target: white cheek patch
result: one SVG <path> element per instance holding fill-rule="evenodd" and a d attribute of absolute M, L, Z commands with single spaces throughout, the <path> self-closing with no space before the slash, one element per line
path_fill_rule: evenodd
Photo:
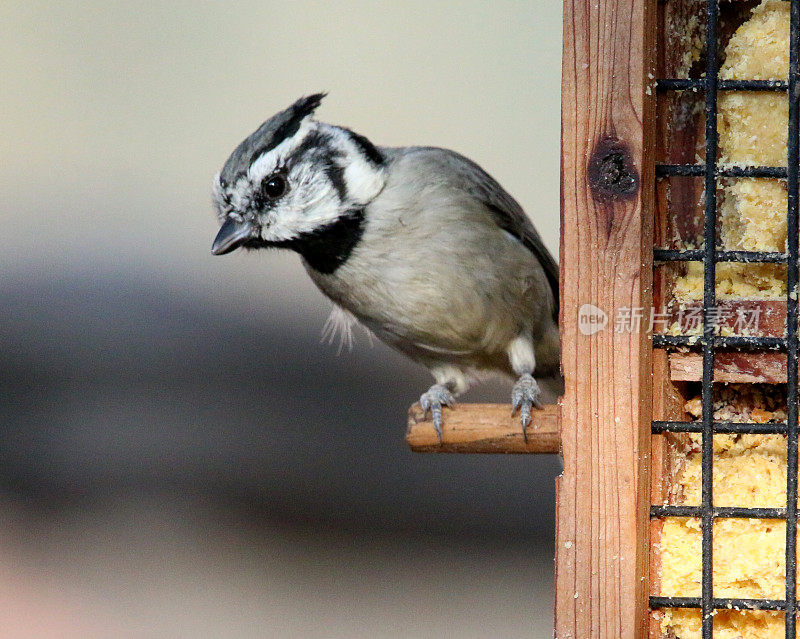
<path fill-rule="evenodd" d="M 386 180 L 385 171 L 382 167 L 377 167 L 365 157 L 345 131 L 337 127 L 322 124 L 326 131 L 331 135 L 335 145 L 345 156 L 340 160 L 344 165 L 344 179 L 347 190 L 348 205 L 365 205 L 381 192 Z"/>
<path fill-rule="evenodd" d="M 349 197 L 355 204 L 366 204 L 379 194 L 385 183 L 384 169 L 379 169 L 360 156 L 358 156 L 349 162 L 345 169 L 344 175 Z"/>
<path fill-rule="evenodd" d="M 265 224 L 262 228 L 262 238 L 267 241 L 277 241 L 293 239 L 313 232 L 336 221 L 341 213 L 338 193 L 324 177 L 309 166 L 299 166 L 290 174 L 290 182 L 294 185 L 286 200 L 280 203 L 273 213 L 267 215 Z"/>

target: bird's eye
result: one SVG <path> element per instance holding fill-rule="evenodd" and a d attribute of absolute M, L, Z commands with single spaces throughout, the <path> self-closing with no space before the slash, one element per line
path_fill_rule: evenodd
<path fill-rule="evenodd" d="M 288 188 L 288 184 L 285 176 L 279 173 L 276 173 L 266 178 L 262 184 L 262 194 L 268 199 L 274 200 L 285 194 Z"/>

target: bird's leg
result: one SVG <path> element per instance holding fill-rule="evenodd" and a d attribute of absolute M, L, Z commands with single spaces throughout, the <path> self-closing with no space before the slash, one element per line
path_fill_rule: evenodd
<path fill-rule="evenodd" d="M 451 407 L 456 403 L 454 398 L 468 389 L 469 382 L 463 371 L 457 366 L 442 363 L 432 366 L 430 370 L 436 382 L 429 390 L 420 397 L 420 403 L 425 415 L 429 410 L 432 416 L 434 427 L 437 433 L 440 443 L 442 443 L 442 429 L 443 423 L 442 410 L 445 405 Z"/>
<path fill-rule="evenodd" d="M 532 340 L 526 336 L 520 336 L 511 342 L 507 350 L 510 363 L 513 370 L 519 377 L 512 390 L 511 400 L 512 404 L 512 416 L 519 410 L 524 440 L 527 444 L 527 434 L 526 429 L 530 422 L 530 415 L 532 406 L 541 407 L 539 400 L 541 393 L 539 386 L 532 374 L 536 366 L 535 355 Z"/>
<path fill-rule="evenodd" d="M 512 390 L 512 415 L 519 410 L 524 440 L 527 444 L 527 436 L 526 429 L 530 422 L 530 415 L 532 406 L 541 407 L 539 400 L 541 392 L 537 382 L 530 373 L 523 373 L 515 384 Z"/>
<path fill-rule="evenodd" d="M 419 402 L 425 414 L 431 412 L 434 427 L 438 436 L 440 443 L 442 443 L 442 427 L 443 423 L 442 416 L 442 410 L 443 406 L 448 406 L 452 407 L 455 402 L 454 396 L 445 384 L 436 383 L 429 388 L 428 391 L 421 395 Z"/>

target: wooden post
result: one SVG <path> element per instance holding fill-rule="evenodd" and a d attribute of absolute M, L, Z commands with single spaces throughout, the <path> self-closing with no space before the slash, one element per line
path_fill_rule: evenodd
<path fill-rule="evenodd" d="M 562 91 L 562 186 L 561 293 L 562 367 L 565 380 L 561 425 L 564 471 L 557 484 L 556 605 L 556 635 L 557 639 L 624 638 L 647 636 L 649 580 L 649 481 L 650 424 L 652 417 L 651 346 L 646 319 L 631 332 L 615 332 L 615 318 L 631 309 L 642 309 L 647 319 L 652 305 L 654 166 L 653 160 L 655 91 L 653 78 L 656 0 L 565 0 Z M 591 333 L 600 315 L 586 304 L 605 312 L 608 322 L 604 329 Z"/>

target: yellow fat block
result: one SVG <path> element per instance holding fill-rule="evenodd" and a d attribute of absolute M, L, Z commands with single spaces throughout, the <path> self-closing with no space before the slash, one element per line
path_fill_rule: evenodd
<path fill-rule="evenodd" d="M 713 532 L 713 581 L 715 597 L 783 599 L 785 595 L 785 521 L 723 518 L 715 520 Z M 776 435 L 718 435 L 714 437 L 713 481 L 714 503 L 720 506 L 782 507 L 786 505 L 786 438 Z M 785 94 L 746 92 L 720 94 L 718 126 L 721 164 L 786 166 L 788 103 Z M 718 200 L 722 243 L 727 249 L 785 251 L 787 196 L 785 182 L 764 179 L 726 180 Z M 789 5 L 781 0 L 766 0 L 753 10 L 751 18 L 736 31 L 726 48 L 726 59 L 719 76 L 724 79 L 786 79 L 788 74 L 789 39 Z M 701 527 L 698 518 L 665 518 L 661 539 L 661 594 L 667 596 L 701 596 Z M 716 266 L 716 291 L 718 299 L 786 299 L 785 269 L 782 265 L 721 263 Z M 784 639 L 784 618 L 782 612 L 721 610 L 714 615 L 714 637 L 718 639 Z M 671 485 L 671 503 L 699 506 L 701 499 L 701 436 L 691 435 L 680 472 Z M 729 393 L 727 406 L 715 407 L 715 420 L 762 421 L 786 419 L 782 411 L 765 410 L 765 397 L 738 387 Z M 678 639 L 701 639 L 701 612 L 696 609 L 664 609 L 660 622 L 664 635 Z M 674 295 L 680 302 L 703 299 L 703 264 L 693 261 L 676 283 Z M 687 403 L 686 410 L 699 417 L 699 399 Z"/>
<path fill-rule="evenodd" d="M 718 98 L 718 121 L 720 164 L 727 165 L 785 166 L 787 147 L 788 99 L 784 93 L 760 92 L 724 92 Z M 731 250 L 751 250 L 784 251 L 786 246 L 787 192 L 785 182 L 765 179 L 740 179 L 728 181 L 722 185 L 719 206 L 722 245 Z M 765 0 L 753 10 L 751 17 L 733 34 L 725 50 L 725 61 L 720 70 L 721 79 L 787 80 L 789 57 L 789 5 L 781 0 Z M 766 299 L 786 299 L 785 270 L 778 265 L 719 264 L 717 268 L 717 293 L 721 298 Z M 681 301 L 702 300 L 702 265 L 690 266 L 684 276 L 678 279 L 674 296 Z"/>
<path fill-rule="evenodd" d="M 785 563 L 785 522 L 778 520 L 718 519 L 714 525 L 713 555 L 714 571 L 714 593 L 716 597 L 782 599 L 784 595 Z M 666 595 L 679 591 L 681 596 L 699 597 L 701 593 L 701 532 L 699 519 L 670 518 L 665 521 L 662 536 L 664 571 L 662 578 L 662 592 Z M 666 571 L 667 564 L 673 568 Z M 683 635 L 675 633 L 682 639 Z"/>
<path fill-rule="evenodd" d="M 714 456 L 713 465 L 714 503 L 718 506 L 783 507 L 786 503 L 786 438 L 776 435 L 726 435 L 714 436 Z M 701 504 L 701 453 L 686 454 L 684 468 L 677 486 L 680 491 L 682 505 L 696 506 Z"/>
<path fill-rule="evenodd" d="M 785 266 L 776 264 L 760 264 L 718 263 L 716 267 L 716 295 L 718 299 L 786 300 L 785 274 Z M 703 299 L 703 264 L 698 262 L 689 262 L 687 266 L 686 274 L 676 280 L 673 292 L 675 299 L 685 303 Z"/>
<path fill-rule="evenodd" d="M 715 597 L 783 599 L 785 594 L 785 521 L 779 520 L 720 518 L 715 521 L 713 532 L 713 582 Z M 786 504 L 787 449 L 785 437 L 777 435 L 737 435 L 724 434 L 713 436 L 713 491 L 715 504 L 721 506 L 782 507 Z M 701 527 L 699 518 L 670 518 L 664 520 L 661 539 L 661 594 L 665 596 L 700 596 L 702 570 Z M 749 421 L 761 423 L 786 420 L 786 414 L 777 391 L 748 385 L 733 385 L 718 390 L 714 419 L 720 421 Z M 782 612 L 722 610 L 716 612 L 714 620 L 715 636 L 733 639 L 783 639 L 784 622 Z M 701 501 L 701 435 L 692 433 L 687 440 L 680 471 L 671 486 L 671 502 L 682 505 L 699 505 Z M 699 639 L 701 635 L 701 615 L 698 609 L 665 609 L 660 623 L 665 635 L 679 639 Z M 701 415 L 700 397 L 686 402 L 685 410 L 696 417 Z"/>
<path fill-rule="evenodd" d="M 784 617 L 782 613 L 775 611 L 747 611 L 721 610 L 716 613 L 714 619 L 714 639 L 784 639 L 785 635 Z M 662 620 L 662 627 L 669 627 L 675 639 L 701 639 L 701 615 L 699 610 L 677 609 L 672 609 L 664 612 Z"/>
<path fill-rule="evenodd" d="M 783 599 L 784 595 L 785 571 L 785 521 L 774 520 L 721 518 L 715 521 L 713 532 L 713 581 L 715 597 Z M 786 439 L 775 435 L 717 435 L 714 444 L 713 489 L 716 503 L 721 506 L 746 505 L 754 507 L 784 507 L 786 498 Z M 668 596 L 701 596 L 701 529 L 700 520 L 693 518 L 665 518 L 661 539 L 661 594 Z M 733 639 L 783 639 L 784 618 L 779 611 L 717 611 L 714 622 L 715 636 Z M 701 626 L 700 611 L 696 609 L 666 609 L 661 620 L 662 630 L 678 639 L 700 639 Z M 688 453 L 684 467 L 672 490 L 681 497 L 676 502 L 687 505 L 700 505 L 701 453 Z"/>
<path fill-rule="evenodd" d="M 781 0 L 766 0 L 753 9 L 749 19 L 739 27 L 728 43 L 725 52 L 725 61 L 720 70 L 720 76 L 725 79 L 783 80 L 787 78 L 789 65 L 789 5 Z"/>
<path fill-rule="evenodd" d="M 721 154 L 719 163 L 727 165 L 786 166 L 786 158 L 788 115 L 788 101 L 785 94 L 769 92 L 726 92 L 721 94 L 718 100 L 718 128 Z M 747 79 L 734 77 L 732 79 Z"/>
<path fill-rule="evenodd" d="M 723 245 L 731 249 L 755 251 L 759 250 L 778 251 L 786 251 L 788 193 L 785 181 L 747 178 L 737 180 L 724 187 L 720 207 L 721 228 Z"/>

